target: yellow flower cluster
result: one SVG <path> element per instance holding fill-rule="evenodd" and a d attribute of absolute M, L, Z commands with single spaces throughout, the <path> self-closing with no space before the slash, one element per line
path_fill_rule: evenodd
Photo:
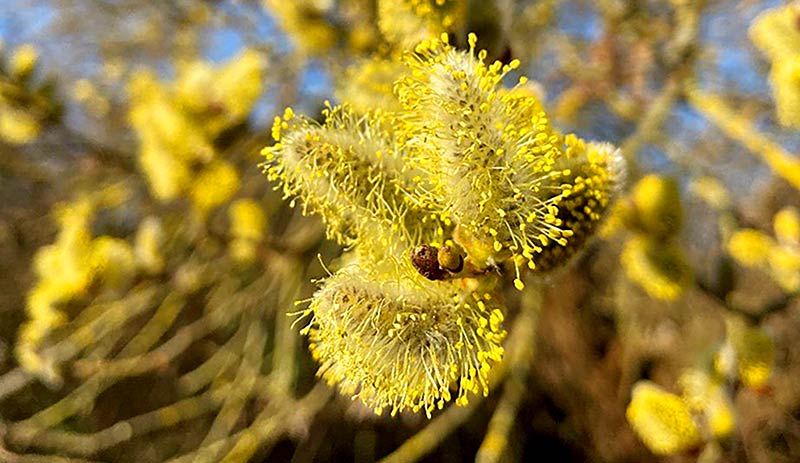
<path fill-rule="evenodd" d="M 265 60 L 262 54 L 253 50 L 245 49 L 218 68 L 205 61 L 191 61 L 180 66 L 173 87 L 175 102 L 196 119 L 205 133 L 212 138 L 229 128 L 242 122 L 246 119 L 263 90 Z"/>
<path fill-rule="evenodd" d="M 735 232 L 727 242 L 727 250 L 732 257 L 742 265 L 761 269 L 770 274 L 775 281 L 787 292 L 795 292 L 800 291 L 800 213 L 796 208 L 786 207 L 777 213 L 773 218 L 774 238 L 761 231 L 753 229 L 742 229 Z"/>
<path fill-rule="evenodd" d="M 134 248 L 136 259 L 142 269 L 145 273 L 153 275 L 161 273 L 164 267 L 165 262 L 160 250 L 165 240 L 163 229 L 160 220 L 154 216 L 148 216 L 141 221 L 137 230 L 134 240 Z"/>
<path fill-rule="evenodd" d="M 465 22 L 468 2 L 464 0 L 381 0 L 376 3 L 379 29 L 388 46 L 383 46 L 372 56 L 360 59 L 337 78 L 335 95 L 339 101 L 346 101 L 357 113 L 364 114 L 380 107 L 383 111 L 401 111 L 402 107 L 393 93 L 393 84 L 405 74 L 408 70 L 400 58 L 403 52 L 410 49 L 425 39 L 459 31 Z"/>
<path fill-rule="evenodd" d="M 520 64 L 485 63 L 486 51 L 475 52 L 476 36 L 469 34 L 470 51 L 460 51 L 448 44 L 447 36 L 422 42 L 401 60 L 375 71 L 397 76 L 389 96 L 385 80 L 375 92 L 384 103 L 366 112 L 347 103 L 334 107 L 328 103 L 322 124 L 288 110 L 274 121 L 272 134 L 275 144 L 264 149 L 264 170 L 270 179 L 279 181 L 287 199 L 301 199 L 303 211 L 321 215 L 330 237 L 353 249 L 354 261 L 328 278 L 303 313 L 312 317 L 307 329 L 314 355 L 321 365 L 319 373 L 377 411 L 425 410 L 428 415 L 451 398 L 450 387 L 458 387 L 457 404 L 467 403 L 467 392 L 487 392 L 486 379 L 491 365 L 501 358 L 503 307 L 493 295 L 496 282 L 486 267 L 511 263 L 516 269 L 515 286 L 521 291 L 520 264 L 543 271 L 563 265 L 588 239 L 602 219 L 620 183 L 623 169 L 618 151 L 607 143 L 587 143 L 572 134 L 564 136 L 552 129 L 537 97 L 524 82 L 510 90 L 502 87 L 503 78 Z M 459 253 L 466 250 L 466 264 Z"/>
<path fill-rule="evenodd" d="M 38 52 L 32 44 L 23 44 L 15 50 L 9 61 L 9 68 L 11 77 L 18 80 L 25 80 L 30 77 L 35 69 L 39 56 Z"/>
<path fill-rule="evenodd" d="M 331 0 L 262 0 L 265 9 L 270 12 L 294 46 L 300 56 L 319 56 L 328 53 L 333 49 L 347 47 L 356 54 L 378 49 L 400 51 L 408 49 L 425 39 L 437 36 L 444 32 L 460 33 L 466 22 L 468 0 L 340 0 L 335 2 Z"/>
<path fill-rule="evenodd" d="M 654 453 L 660 455 L 669 455 L 681 453 L 699 446 L 702 442 L 702 436 L 689 407 L 679 396 L 666 391 L 657 385 L 649 381 L 639 381 L 634 386 L 632 392 L 632 399 L 626 411 L 627 420 L 643 443 Z"/>
<path fill-rule="evenodd" d="M 6 105 L 0 99 L 0 138 L 10 144 L 19 145 L 30 143 L 38 137 L 41 127 L 39 121 L 31 114 L 25 110 Z"/>
<path fill-rule="evenodd" d="M 264 5 L 276 18 L 284 32 L 292 38 L 301 53 L 306 54 L 321 54 L 336 43 L 336 30 L 327 20 L 325 16 L 333 6 L 333 2 L 329 0 L 295 0 L 291 1 L 279 0 L 264 0 Z"/>
<path fill-rule="evenodd" d="M 348 246 L 355 245 L 360 240 L 371 244 L 359 247 L 360 252 L 375 249 L 380 253 L 402 242 L 418 242 L 424 238 L 432 240 L 434 233 L 444 233 L 434 226 L 434 220 L 423 211 L 416 208 L 407 193 L 411 188 L 413 177 L 405 168 L 391 127 L 392 115 L 378 111 L 363 116 L 356 113 L 348 106 L 329 107 L 324 111 L 325 122 L 321 125 L 305 117 L 298 116 L 289 108 L 273 124 L 272 135 L 277 143 L 263 151 L 269 164 L 265 164 L 265 170 L 270 180 L 281 180 L 286 198 L 300 196 L 304 213 L 312 212 L 321 216 L 326 223 L 328 236 Z"/>
<path fill-rule="evenodd" d="M 564 259 L 575 252 L 598 225 L 615 194 L 623 173 L 622 162 L 617 150 L 605 143 L 586 143 L 573 135 L 563 136 L 553 129 L 537 98 L 524 85 L 508 91 L 501 87 L 504 76 L 519 66 L 517 59 L 506 65 L 497 62 L 486 64 L 486 51 L 475 53 L 476 35 L 469 34 L 470 52 L 462 52 L 449 45 L 446 38 L 422 42 L 406 60 L 410 72 L 396 83 L 395 90 L 404 110 L 402 117 L 402 146 L 408 153 L 409 165 L 425 174 L 415 193 L 429 208 L 458 225 L 460 235 L 491 246 L 488 253 L 467 249 L 474 264 L 483 267 L 511 258 L 515 263 L 523 259 L 531 269 L 547 270 L 564 263 Z"/>
<path fill-rule="evenodd" d="M 775 98 L 778 121 L 786 127 L 800 128 L 800 28 L 797 23 L 800 19 L 800 3 L 794 2 L 786 5 L 768 10 L 757 17 L 751 26 L 749 33 L 751 39 L 760 50 L 765 54 L 772 64 L 770 75 L 770 80 Z"/>
<path fill-rule="evenodd" d="M 396 59 L 376 57 L 361 60 L 347 69 L 337 84 L 335 95 L 339 101 L 346 101 L 356 113 L 367 114 L 376 108 L 380 108 L 386 111 L 401 111 L 401 106 L 393 94 L 393 85 L 406 71 L 406 67 Z"/>
<path fill-rule="evenodd" d="M 377 413 L 388 409 L 392 415 L 405 409 L 422 410 L 430 417 L 432 411 L 451 400 L 451 385 L 456 384 L 456 404 L 467 403 L 467 392 L 488 394 L 488 377 L 491 365 L 501 359 L 503 350 L 500 344 L 506 335 L 502 327 L 504 315 L 496 299 L 487 294 L 480 295 L 452 281 L 430 281 L 418 274 L 407 262 L 398 262 L 390 259 L 379 263 L 359 260 L 344 268 L 328 279 L 313 299 L 306 313 L 312 316 L 312 323 L 303 331 L 308 333 L 312 354 L 320 363 L 319 374 L 333 384 L 338 384 L 343 394 L 359 398 Z"/>
<path fill-rule="evenodd" d="M 737 318 L 729 318 L 726 322 L 726 341 L 715 357 L 715 368 L 721 374 L 733 380 L 738 378 L 743 385 L 755 391 L 763 391 L 768 387 L 774 364 L 776 349 L 773 339 L 761 327 L 748 325 L 745 321 Z"/>
<path fill-rule="evenodd" d="M 683 213 L 678 188 L 674 181 L 665 177 L 652 174 L 643 178 L 636 184 L 627 200 L 620 203 L 615 213 L 617 220 L 634 233 L 626 242 L 619 260 L 628 277 L 640 286 L 652 297 L 664 300 L 673 300 L 678 298 L 692 282 L 692 272 L 677 241 L 683 221 Z"/>
<path fill-rule="evenodd" d="M 438 36 L 444 32 L 457 30 L 465 22 L 468 0 L 377 0 L 378 20 L 378 26 L 385 39 L 399 49 L 408 49 L 413 47 L 422 40 Z"/>
<path fill-rule="evenodd" d="M 138 271 L 152 271 L 154 262 L 163 265 L 163 258 L 153 240 L 145 236 L 158 233 L 151 222 L 147 227 L 149 231 L 140 231 L 134 246 L 122 239 L 104 235 L 96 237 L 91 237 L 91 227 L 96 208 L 104 202 L 99 194 L 92 197 L 85 197 L 73 203 L 60 206 L 56 213 L 60 228 L 55 242 L 38 250 L 34 258 L 34 269 L 38 280 L 27 296 L 26 309 L 28 319 L 20 328 L 16 351 L 17 359 L 23 368 L 51 382 L 58 379 L 57 365 L 50 359 L 43 357 L 40 351 L 50 332 L 67 321 L 67 316 L 61 309 L 63 305 L 84 296 L 97 284 L 100 290 L 115 291 L 125 291 Z"/>
<path fill-rule="evenodd" d="M 15 49 L 9 58 L 6 67 L 0 66 L 0 69 L 7 70 L 7 74 L 0 75 L 0 139 L 10 144 L 19 145 L 30 143 L 37 138 L 41 129 L 41 119 L 25 102 L 25 89 L 38 61 L 38 52 L 31 44 L 24 44 Z"/>
<path fill-rule="evenodd" d="M 230 163 L 218 157 L 214 144 L 215 139 L 225 130 L 243 122 L 262 91 L 263 57 L 255 51 L 246 50 L 217 70 L 204 62 L 191 62 L 179 68 L 177 77 L 173 85 L 161 84 L 148 72 L 136 72 L 129 83 L 132 104 L 129 116 L 140 142 L 139 161 L 154 197 L 163 201 L 173 200 L 183 194 L 189 196 L 196 211 L 202 215 L 231 198 L 239 187 L 238 173 Z"/>
<path fill-rule="evenodd" d="M 244 263 L 253 262 L 256 258 L 257 248 L 263 239 L 265 234 L 267 219 L 261 206 L 253 200 L 248 198 L 243 198 L 233 202 L 228 210 L 230 225 L 231 240 L 229 244 L 229 250 L 232 257 L 237 261 Z"/>
<path fill-rule="evenodd" d="M 728 210 L 731 206 L 732 202 L 729 192 L 723 183 L 719 180 L 710 176 L 701 176 L 692 179 L 689 189 L 693 195 L 703 201 L 715 210 L 720 211 Z"/>
<path fill-rule="evenodd" d="M 670 301 L 679 298 L 691 283 L 692 271 L 685 260 L 682 249 L 675 243 L 661 243 L 647 236 L 638 235 L 630 238 L 625 243 L 620 259 L 622 265 L 628 277 L 642 288 L 652 297 L 663 300 Z"/>
<path fill-rule="evenodd" d="M 204 214 L 231 199 L 239 189 L 240 183 L 238 171 L 231 163 L 217 159 L 207 163 L 190 183 L 188 195 L 193 205 L 197 211 Z"/>
<path fill-rule="evenodd" d="M 697 369 L 689 369 L 682 374 L 678 381 L 682 394 L 678 395 L 669 392 L 649 381 L 638 381 L 632 389 L 632 399 L 626 411 L 628 421 L 639 438 L 656 455 L 675 455 L 701 447 L 709 438 L 724 439 L 733 432 L 735 425 L 735 412 L 730 396 L 722 379 Z"/>
<path fill-rule="evenodd" d="M 734 406 L 731 399 L 730 394 L 724 381 L 720 376 L 697 369 L 689 369 L 682 374 L 678 380 L 678 385 L 682 392 L 682 399 L 696 415 L 703 418 L 701 422 L 706 428 L 711 436 L 716 439 L 722 439 L 731 435 L 735 428 L 736 420 Z"/>

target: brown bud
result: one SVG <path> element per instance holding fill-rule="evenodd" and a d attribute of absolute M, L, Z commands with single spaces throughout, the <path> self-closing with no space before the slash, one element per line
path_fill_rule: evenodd
<path fill-rule="evenodd" d="M 438 259 L 439 249 L 430 245 L 421 245 L 413 249 L 411 255 L 411 261 L 416 270 L 425 277 L 431 280 L 443 280 L 448 273 L 440 267 Z"/>

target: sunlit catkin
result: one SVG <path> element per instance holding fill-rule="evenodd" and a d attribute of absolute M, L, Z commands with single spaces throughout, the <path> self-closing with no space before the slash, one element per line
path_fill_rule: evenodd
<path fill-rule="evenodd" d="M 291 40 L 301 54 L 306 55 L 322 54 L 333 46 L 336 41 L 336 31 L 326 19 L 326 15 L 333 2 L 322 2 L 314 0 L 295 0 L 291 1 L 279 0 L 263 0 L 263 4 L 271 13 L 281 28 Z"/>
<path fill-rule="evenodd" d="M 39 56 L 38 50 L 32 44 L 23 44 L 16 48 L 10 58 L 8 65 L 11 76 L 18 80 L 24 80 L 30 77 L 36 67 Z"/>
<path fill-rule="evenodd" d="M 626 241 L 620 258 L 620 262 L 628 278 L 636 283 L 652 297 L 664 300 L 674 300 L 681 296 L 692 282 L 693 276 L 692 271 L 686 260 L 683 252 L 677 244 L 672 242 L 661 242 L 647 236 L 634 236 Z"/>
<path fill-rule="evenodd" d="M 690 369 L 681 374 L 678 384 L 682 392 L 681 397 L 694 413 L 702 414 L 704 418 L 704 424 L 712 436 L 719 439 L 729 436 L 735 429 L 736 422 L 734 407 L 723 379 L 717 375 L 713 375 L 698 369 Z"/>
<path fill-rule="evenodd" d="M 216 160 L 205 165 L 192 182 L 189 188 L 188 193 L 190 199 L 195 210 L 202 215 L 204 215 L 214 208 L 228 201 L 236 192 L 239 188 L 240 184 L 240 180 L 238 172 L 232 164 L 221 160 Z"/>
<path fill-rule="evenodd" d="M 748 228 L 740 229 L 732 233 L 726 244 L 727 252 L 741 265 L 758 268 L 768 273 L 784 291 L 793 292 L 800 290 L 800 215 L 796 209 L 791 207 L 786 207 L 773 216 L 773 226 L 775 238 L 762 231 Z"/>
<path fill-rule="evenodd" d="M 563 176 L 559 181 L 563 192 L 557 204 L 558 211 L 556 224 L 563 230 L 562 235 L 568 236 L 566 246 L 557 240 L 549 240 L 541 245 L 542 249 L 536 259 L 536 270 L 545 271 L 562 265 L 579 250 L 590 237 L 596 233 L 603 219 L 610 213 L 609 208 L 612 200 L 617 194 L 624 175 L 624 168 L 618 150 L 609 143 L 584 142 L 573 135 L 567 135 L 564 140 L 566 149 L 563 157 L 556 166 L 562 170 Z"/>
<path fill-rule="evenodd" d="M 678 185 L 672 178 L 660 175 L 651 174 L 644 177 L 635 184 L 630 195 L 629 206 L 633 208 L 632 227 L 637 231 L 653 237 L 665 239 L 673 236 L 679 232 L 683 224 L 683 210 Z"/>
<path fill-rule="evenodd" d="M 775 344 L 771 337 L 759 326 L 747 326 L 743 320 L 731 318 L 726 320 L 727 334 L 727 339 L 733 350 L 739 378 L 745 386 L 755 390 L 762 390 L 767 387 L 773 370 L 776 352 Z"/>
<path fill-rule="evenodd" d="M 378 25 L 380 30 L 386 40 L 400 49 L 411 48 L 419 42 L 442 33 L 455 30 L 464 22 L 468 0 L 377 0 Z"/>
<path fill-rule="evenodd" d="M 238 262 L 247 263 L 254 261 L 256 257 L 258 245 L 264 237 L 267 219 L 260 205 L 255 200 L 244 198 L 233 202 L 228 210 L 230 226 L 230 233 L 229 251 L 232 257 Z"/>
<path fill-rule="evenodd" d="M 455 282 L 431 282 L 417 273 L 405 262 L 396 262 L 390 259 L 378 265 L 362 261 L 344 268 L 328 279 L 314 296 L 306 313 L 311 316 L 311 322 L 304 330 L 308 335 L 313 356 L 320 363 L 319 374 L 332 384 L 337 384 L 342 393 L 359 398 L 377 413 L 387 410 L 393 415 L 407 409 L 414 411 L 424 410 L 428 416 L 451 399 L 451 387 L 457 404 L 467 403 L 467 393 L 488 393 L 488 376 L 491 366 L 502 358 L 503 350 L 500 344 L 506 334 L 502 326 L 504 317 L 495 297 L 465 291 Z"/>
<path fill-rule="evenodd" d="M 408 75 L 397 82 L 394 90 L 405 109 L 403 139 L 411 164 L 428 175 L 417 191 L 424 202 L 458 225 L 463 244 L 478 267 L 522 255 L 533 270 L 541 261 L 543 270 L 563 264 L 566 257 L 576 250 L 603 215 L 620 181 L 623 169 L 617 150 L 607 144 L 586 144 L 573 135 L 563 136 L 553 129 L 537 98 L 529 92 L 508 91 L 501 86 L 505 76 L 520 65 L 519 61 L 486 63 L 486 51 L 475 52 L 476 37 L 470 34 L 470 52 L 460 51 L 449 45 L 445 36 L 423 42 L 407 57 Z M 573 248 L 554 252 L 556 246 Z"/>
<path fill-rule="evenodd" d="M 797 208 L 791 207 L 785 207 L 773 216 L 773 227 L 777 239 L 780 244 L 786 246 L 791 246 L 800 247 L 800 212 Z"/>
<path fill-rule="evenodd" d="M 796 128 L 800 127 L 800 31 L 797 26 L 800 15 L 800 5 L 796 2 L 791 2 L 779 7 L 766 10 L 753 21 L 749 31 L 749 36 L 756 46 L 765 54 L 772 64 L 770 75 L 770 81 L 773 89 L 778 120 L 784 126 Z"/>
<path fill-rule="evenodd" d="M 338 100 L 345 101 L 358 113 L 368 113 L 376 108 L 380 108 L 385 111 L 395 111 L 401 109 L 399 103 L 393 94 L 393 83 L 405 73 L 406 69 L 400 61 L 395 58 L 388 58 L 372 57 L 355 63 L 347 69 L 337 83 L 335 90 L 335 94 Z"/>
<path fill-rule="evenodd" d="M 587 143 L 573 135 L 562 135 L 552 128 L 537 95 L 523 77 L 515 88 L 503 88 L 503 78 L 519 66 L 520 62 L 486 64 L 486 51 L 475 52 L 476 35 L 469 34 L 470 51 L 455 50 L 445 35 L 423 41 L 387 72 L 398 76 L 390 96 L 384 86 L 376 91 L 378 108 L 327 105 L 322 123 L 296 116 L 290 108 L 275 120 L 271 134 L 276 143 L 263 151 L 267 176 L 278 183 L 287 198 L 300 199 L 304 211 L 322 216 L 329 236 L 352 248 L 353 262 L 326 280 L 304 313 L 312 318 L 305 330 L 321 376 L 380 413 L 424 410 L 428 415 L 451 399 L 451 388 L 457 388 L 456 404 L 465 404 L 468 392 L 487 394 L 489 368 L 501 357 L 503 303 L 489 290 L 464 289 L 493 286 L 496 273 L 510 263 L 514 269 L 514 288 L 524 290 L 520 267 L 544 271 L 562 266 L 598 228 L 622 180 L 624 170 L 618 150 L 608 143 Z"/>
<path fill-rule="evenodd" d="M 295 116 L 291 109 L 287 109 L 282 117 L 276 118 L 272 131 L 276 144 L 262 151 L 266 158 L 265 171 L 270 179 L 280 181 L 286 198 L 300 198 L 304 213 L 316 213 L 326 222 L 328 235 L 343 244 L 352 245 L 364 240 L 386 247 L 394 244 L 379 237 L 396 236 L 401 240 L 414 239 L 424 229 L 425 213 L 416 210 L 406 193 L 411 179 L 398 154 L 388 118 L 381 113 L 357 114 L 348 106 L 326 108 L 324 124 L 319 124 L 307 118 Z"/>
<path fill-rule="evenodd" d="M 700 445 L 702 441 L 701 433 L 693 418 L 688 405 L 677 395 L 665 391 L 657 385 L 649 381 L 639 381 L 634 386 L 632 392 L 632 399 L 626 411 L 626 417 L 637 435 L 642 441 L 655 455 L 674 455 L 684 452 Z"/>

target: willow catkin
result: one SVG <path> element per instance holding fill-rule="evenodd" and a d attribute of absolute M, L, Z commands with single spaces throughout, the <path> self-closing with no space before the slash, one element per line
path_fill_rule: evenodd
<path fill-rule="evenodd" d="M 501 86 L 504 78 L 521 64 L 517 59 L 506 65 L 499 62 L 487 64 L 485 51 L 475 52 L 475 35 L 469 37 L 470 51 L 460 51 L 448 44 L 446 36 L 421 43 L 406 59 L 410 72 L 396 83 L 395 91 L 404 108 L 405 132 L 402 139 L 408 152 L 409 163 L 428 175 L 417 191 L 423 202 L 457 224 L 468 252 L 478 265 L 489 265 L 511 258 L 523 257 L 532 270 L 542 261 L 542 270 L 563 264 L 583 243 L 604 215 L 622 180 L 624 172 L 619 152 L 608 144 L 585 143 L 573 135 L 563 136 L 553 129 L 535 94 L 526 90 L 524 77 L 519 86 L 509 91 Z M 556 252 L 550 243 L 566 248 Z"/>
<path fill-rule="evenodd" d="M 455 388 L 456 403 L 466 404 L 468 393 L 488 393 L 488 376 L 491 366 L 502 358 L 503 350 L 501 345 L 506 333 L 502 326 L 504 315 L 496 298 L 487 293 L 482 294 L 464 289 L 457 282 L 430 282 L 414 271 L 407 263 L 389 260 L 379 264 L 360 260 L 344 268 L 328 279 L 314 296 L 306 313 L 312 318 L 305 330 L 308 334 L 312 353 L 320 365 L 318 374 L 333 384 L 337 384 L 342 393 L 358 398 L 378 413 L 388 409 L 393 414 L 408 409 L 415 411 L 424 410 L 428 416 L 451 399 L 451 388 Z"/>
<path fill-rule="evenodd" d="M 303 313 L 311 318 L 305 330 L 321 376 L 378 412 L 425 411 L 428 416 L 451 399 L 451 388 L 456 388 L 456 404 L 466 403 L 468 393 L 487 393 L 489 368 L 502 357 L 504 305 L 486 289 L 494 286 L 493 268 L 510 261 L 516 270 L 515 288 L 524 290 L 519 263 L 544 272 L 564 265 L 593 234 L 617 192 L 625 171 L 618 150 L 606 143 L 587 143 L 573 135 L 562 135 L 553 129 L 537 95 L 523 79 L 512 90 L 502 87 L 504 77 L 519 66 L 520 62 L 486 64 L 486 51 L 475 52 L 476 36 L 469 34 L 470 51 L 459 51 L 448 43 L 447 35 L 421 42 L 401 60 L 392 104 L 365 112 L 346 103 L 335 107 L 328 104 L 322 123 L 298 116 L 290 109 L 276 119 L 271 133 L 276 143 L 263 151 L 265 172 L 291 200 L 300 199 L 304 212 L 318 214 L 327 226 L 329 236 L 351 248 L 352 262 L 324 281 Z"/>
<path fill-rule="evenodd" d="M 702 437 L 700 431 L 693 418 L 689 407 L 680 397 L 664 390 L 656 384 L 649 381 L 639 381 L 634 386 L 632 393 L 632 399 L 626 410 L 626 417 L 636 434 L 651 451 L 658 455 L 671 455 L 678 454 L 698 446 L 702 443 Z"/>
<path fill-rule="evenodd" d="M 418 210 L 406 193 L 412 180 L 396 148 L 389 115 L 375 112 L 364 115 L 354 113 L 349 106 L 327 107 L 323 124 L 296 115 L 288 108 L 282 118 L 276 118 L 272 132 L 277 144 L 263 150 L 268 162 L 263 166 L 269 178 L 281 182 L 285 198 L 301 198 L 304 213 L 317 213 L 326 224 L 328 236 L 346 245 L 355 245 L 360 241 L 366 241 L 369 247 L 391 247 L 397 242 L 420 241 L 423 234 L 429 240 L 437 229 L 424 210 Z"/>

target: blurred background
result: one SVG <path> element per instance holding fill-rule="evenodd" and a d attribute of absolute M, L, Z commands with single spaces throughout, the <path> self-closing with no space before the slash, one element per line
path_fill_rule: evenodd
<path fill-rule="evenodd" d="M 333 0 L 198 1 L 3 0 L 0 9 L 0 462 L 390 461 L 547 461 L 640 462 L 647 461 L 800 462 L 800 119 L 800 5 L 781 1 Z M 446 32 L 462 48 L 473 31 L 491 60 L 522 61 L 512 77 L 529 76 L 556 128 L 619 146 L 628 161 L 628 185 L 601 235 L 568 267 L 537 283 L 542 294 L 508 292 L 508 365 L 491 394 L 464 407 L 450 405 L 429 420 L 422 414 L 380 416 L 315 378 L 316 366 L 290 314 L 298 311 L 342 249 L 327 239 L 321 221 L 288 203 L 262 173 L 260 149 L 271 144 L 270 125 L 286 106 L 317 118 L 326 100 L 368 108 L 384 105 L 396 73 L 392 60 L 422 37 Z M 689 437 L 671 416 L 686 409 L 699 436 Z M 520 308 L 541 295 L 540 308 L 520 320 Z M 637 386 L 657 386 L 657 393 L 632 402 Z"/>

